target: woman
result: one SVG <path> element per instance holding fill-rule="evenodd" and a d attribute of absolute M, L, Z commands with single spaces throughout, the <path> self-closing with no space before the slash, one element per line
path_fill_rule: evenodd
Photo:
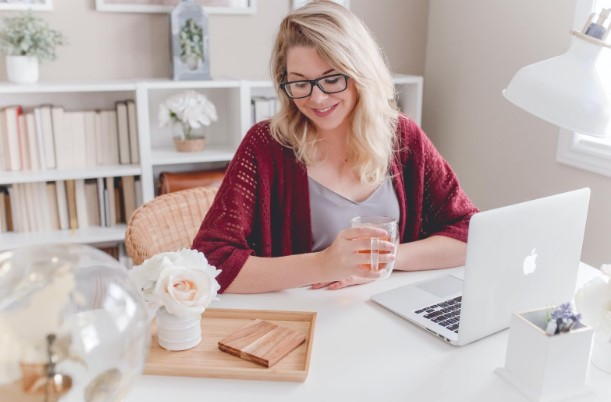
<path fill-rule="evenodd" d="M 469 218 L 477 211 L 462 190 L 453 172 L 418 126 L 409 118 L 399 113 L 394 100 L 394 86 L 383 55 L 365 25 L 346 9 L 330 1 L 314 1 L 286 16 L 280 26 L 271 56 L 271 69 L 281 107 L 279 113 L 272 120 L 256 124 L 247 133 L 228 168 L 225 178 L 192 246 L 203 252 L 211 264 L 222 270 L 218 278 L 222 291 L 237 293 L 265 292 L 310 285 L 335 289 L 371 281 L 371 275 L 359 266 L 369 262 L 369 255 L 356 253 L 370 242 L 366 238 L 385 235 L 384 230 L 373 228 L 350 228 L 350 221 L 337 216 L 384 215 L 398 218 L 400 241 L 396 255 L 395 270 L 418 270 L 464 265 Z M 395 257 L 391 254 L 380 254 L 380 263 L 391 262 Z M 393 243 L 384 243 L 386 250 L 394 251 Z"/>

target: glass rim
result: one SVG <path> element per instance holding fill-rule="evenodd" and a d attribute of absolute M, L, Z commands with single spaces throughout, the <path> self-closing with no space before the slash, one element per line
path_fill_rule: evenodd
<path fill-rule="evenodd" d="M 358 216 L 351 219 L 351 224 L 377 224 L 375 225 L 398 223 L 397 219 L 387 216 L 378 216 L 373 215 L 369 216 Z"/>

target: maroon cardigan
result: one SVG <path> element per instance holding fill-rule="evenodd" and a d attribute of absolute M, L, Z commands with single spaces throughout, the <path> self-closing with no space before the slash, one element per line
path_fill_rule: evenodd
<path fill-rule="evenodd" d="M 271 137 L 268 122 L 261 122 L 252 127 L 244 138 L 229 166 L 220 189 L 193 242 L 193 248 L 204 253 L 210 264 L 223 271 L 217 278 L 223 292 L 235 278 L 250 255 L 270 257 L 312 252 L 312 240 L 307 173 L 306 167 L 296 159 L 292 150 L 282 146 Z M 399 202 L 401 243 L 409 242 L 433 235 L 443 235 L 467 242 L 469 219 L 477 210 L 460 187 L 455 174 L 424 133 L 411 119 L 401 115 L 398 123 L 396 152 L 391 167 L 394 188 Z"/>

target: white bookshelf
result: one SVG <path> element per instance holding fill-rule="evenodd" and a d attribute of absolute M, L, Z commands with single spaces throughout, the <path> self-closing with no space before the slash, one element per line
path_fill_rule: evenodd
<path fill-rule="evenodd" d="M 212 168 L 226 165 L 232 158 L 241 140 L 253 123 L 251 99 L 256 96 L 274 97 L 275 93 L 272 83 L 266 80 L 251 80 L 223 79 L 206 81 L 139 80 L 94 82 L 50 82 L 27 85 L 0 83 L 0 109 L 13 105 L 21 105 L 26 112 L 45 103 L 63 107 L 67 111 L 112 109 L 116 102 L 131 99 L 135 100 L 138 126 L 139 152 L 139 163 L 135 164 L 76 169 L 25 171 L 0 171 L 0 186 L 10 186 L 15 184 L 106 177 L 139 176 L 143 203 L 154 198 L 159 171 L 179 171 Z M 170 128 L 158 127 L 158 107 L 168 96 L 189 89 L 204 93 L 215 105 L 220 119 L 206 129 L 206 148 L 201 153 L 179 153 L 174 150 Z M 22 246 L 56 242 L 72 242 L 92 244 L 119 242 L 124 239 L 125 225 L 117 225 L 112 227 L 91 227 L 83 230 L 19 233 L 0 233 L 0 251 Z M 396 75 L 394 79 L 400 107 L 419 124 L 421 120 L 423 80 L 420 76 Z"/>

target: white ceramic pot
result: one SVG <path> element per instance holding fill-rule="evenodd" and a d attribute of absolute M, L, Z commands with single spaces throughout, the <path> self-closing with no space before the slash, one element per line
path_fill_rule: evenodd
<path fill-rule="evenodd" d="M 198 345 L 202 341 L 201 330 L 201 315 L 194 315 L 180 316 L 169 313 L 163 306 L 156 312 L 157 332 L 158 344 L 166 350 L 177 351 L 190 349 Z"/>
<path fill-rule="evenodd" d="M 38 81 L 39 75 L 38 58 L 31 56 L 6 56 L 6 67 L 8 79 L 9 82 L 23 84 L 34 83 Z"/>

